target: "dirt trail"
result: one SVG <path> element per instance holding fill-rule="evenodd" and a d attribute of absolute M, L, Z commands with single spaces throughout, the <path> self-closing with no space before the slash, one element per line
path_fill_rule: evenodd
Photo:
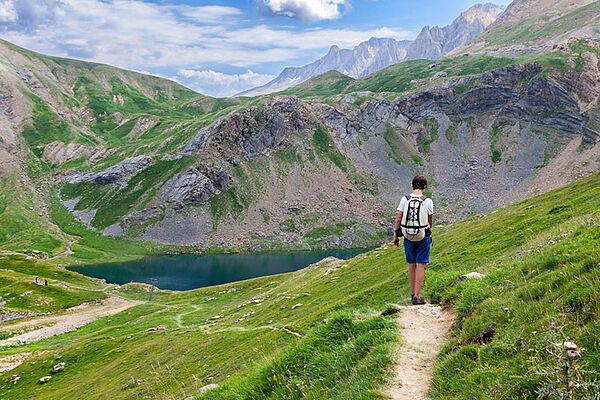
<path fill-rule="evenodd" d="M 99 318 L 116 314 L 129 308 L 144 303 L 141 301 L 128 300 L 117 296 L 111 296 L 103 300 L 101 305 L 87 303 L 68 309 L 65 314 L 43 317 L 10 325 L 4 327 L 0 326 L 0 330 L 11 331 L 16 331 L 34 327 L 40 327 L 40 328 L 2 340 L 0 340 L 0 347 L 10 345 L 33 342 L 57 335 L 69 332 L 86 325 L 94 321 Z"/>
<path fill-rule="evenodd" d="M 453 320 L 453 315 L 437 306 L 427 304 L 419 306 L 408 306 L 400 307 L 400 313 L 398 317 L 398 324 L 401 336 L 398 359 L 394 368 L 395 378 L 393 384 L 385 392 L 386 397 L 392 400 L 414 400 L 425 399 L 426 394 L 430 387 L 431 377 L 435 364 L 435 358 L 446 338 Z"/>

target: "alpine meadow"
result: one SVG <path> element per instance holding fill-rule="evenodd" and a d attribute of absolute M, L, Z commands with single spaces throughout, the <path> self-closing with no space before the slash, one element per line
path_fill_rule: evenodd
<path fill-rule="evenodd" d="M 0 399 L 83 399 L 262 400 L 473 399 L 600 400 L 600 0 L 518 0 L 476 5 L 472 2 L 446 26 L 426 26 L 412 34 L 378 25 L 377 36 L 365 41 L 357 32 L 360 13 L 400 26 L 423 8 L 410 1 L 325 0 L 225 2 L 89 0 L 85 2 L 8 0 L 0 5 Z M 424 304 L 416 303 L 402 242 L 394 247 L 396 212 L 401 198 L 410 193 L 413 176 L 427 177 L 425 194 L 434 204 L 431 253 L 421 293 Z M 182 259 L 186 264 L 212 262 L 201 274 L 220 277 L 237 268 L 238 256 L 250 261 L 250 275 L 232 275 L 216 285 L 174 291 L 169 273 L 192 283 L 194 272 L 168 264 Z M 103 63 L 119 45 L 131 46 L 131 60 L 142 50 L 148 65 L 123 69 Z M 85 12 L 97 38 L 68 31 L 78 24 L 64 20 Z M 308 265 L 294 255 L 326 254 L 360 248 L 347 259 L 330 256 Z M 167 62 L 158 57 L 168 41 L 187 43 Z M 125 28 L 112 17 L 133 7 L 139 20 Z M 211 52 L 224 55 L 202 71 L 189 67 Z M 278 28 L 280 48 L 253 47 Z M 43 36 L 63 31 L 65 41 L 45 50 Z M 162 40 L 134 41 L 135 30 L 160 32 Z M 129 273 L 155 259 L 161 265 L 131 280 Z M 213 43 L 191 42 L 220 28 L 227 32 Z M 195 28 L 186 35 L 168 29 L 171 19 Z M 119 280 L 87 272 L 110 264 Z M 215 97 L 203 94 L 202 83 L 229 92 Z M 437 20 L 439 11 L 417 17 L 419 27 Z M 275 61 L 305 66 L 286 68 L 274 75 Z M 265 257 L 275 254 L 294 265 L 284 267 Z M 307 64 L 317 38 L 321 57 Z M 295 45 L 309 56 L 286 55 Z M 235 28 L 242 46 L 231 51 Z M 234 57 L 257 57 L 264 61 L 243 62 Z M 291 42 L 281 31 L 299 36 Z"/>

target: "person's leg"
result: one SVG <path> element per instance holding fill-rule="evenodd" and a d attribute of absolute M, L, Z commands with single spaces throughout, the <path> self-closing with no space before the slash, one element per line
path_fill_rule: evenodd
<path fill-rule="evenodd" d="M 404 239 L 404 246 L 406 261 L 408 264 L 408 273 L 409 283 L 411 294 L 411 301 L 414 295 L 415 285 L 416 258 L 415 247 L 413 243 Z"/>
<path fill-rule="evenodd" d="M 408 274 L 410 289 L 411 295 L 415 295 L 415 291 L 416 281 L 415 282 L 417 265 L 416 263 L 409 263 L 408 266 Z"/>
<path fill-rule="evenodd" d="M 421 297 L 421 290 L 423 286 L 425 277 L 424 276 L 424 271 L 426 267 L 427 263 L 419 263 L 415 264 L 415 270 L 414 274 L 415 278 L 414 292 L 416 297 L 419 298 Z"/>

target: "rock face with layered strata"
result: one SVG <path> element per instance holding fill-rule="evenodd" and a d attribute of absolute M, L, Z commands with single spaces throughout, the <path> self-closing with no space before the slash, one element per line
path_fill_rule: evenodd
<path fill-rule="evenodd" d="M 146 155 L 141 155 L 134 157 L 128 158 L 117 164 L 99 172 L 75 172 L 68 175 L 65 178 L 68 183 L 73 184 L 84 182 L 88 182 L 99 185 L 114 183 L 124 185 L 128 179 L 134 176 L 141 171 L 151 165 L 154 161 L 152 158 Z"/>

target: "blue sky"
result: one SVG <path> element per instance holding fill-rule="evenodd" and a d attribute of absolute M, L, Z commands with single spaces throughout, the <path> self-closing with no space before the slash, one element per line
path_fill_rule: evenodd
<path fill-rule="evenodd" d="M 0 37 L 27 48 L 47 54 L 105 63 L 124 68 L 151 73 L 176 80 L 202 93 L 217 96 L 226 96 L 265 83 L 277 75 L 286 66 L 300 66 L 315 60 L 327 52 L 331 45 L 350 48 L 371 37 L 391 37 L 397 39 L 413 39 L 424 25 L 447 25 L 462 12 L 479 1 L 473 0 L 240 0 L 233 1 L 216 0 L 0 0 Z M 507 5 L 510 0 L 495 0 L 494 4 Z"/>

